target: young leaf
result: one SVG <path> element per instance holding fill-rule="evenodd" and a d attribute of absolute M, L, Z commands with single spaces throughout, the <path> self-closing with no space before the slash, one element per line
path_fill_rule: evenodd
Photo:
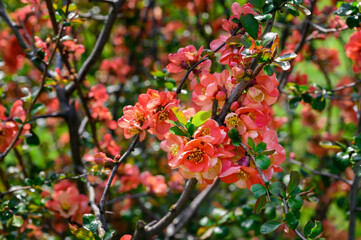
<path fill-rule="evenodd" d="M 255 7 L 259 9 L 263 9 L 264 6 L 266 1 L 264 0 L 249 0 L 250 3 Z"/>
<path fill-rule="evenodd" d="M 260 231 L 262 234 L 266 234 L 270 233 L 274 231 L 281 225 L 282 225 L 282 222 L 274 221 L 270 221 L 265 223 L 261 226 Z"/>
<path fill-rule="evenodd" d="M 268 76 L 272 76 L 274 72 L 273 71 L 272 67 L 269 65 L 267 65 L 264 67 L 264 71 Z"/>
<path fill-rule="evenodd" d="M 195 115 L 192 120 L 192 123 L 197 127 L 201 126 L 204 123 L 211 117 L 211 111 L 200 111 L 196 114 Z"/>
<path fill-rule="evenodd" d="M 98 227 L 98 222 L 96 218 L 93 214 L 84 214 L 83 217 L 83 226 L 87 229 L 91 231 L 92 233 L 96 233 L 96 231 Z"/>
<path fill-rule="evenodd" d="M 255 145 L 254 140 L 250 137 L 248 137 L 248 143 L 249 147 L 251 147 L 255 152 Z"/>
<path fill-rule="evenodd" d="M 249 14 L 247 14 L 242 16 L 241 15 L 240 20 L 242 25 L 245 30 L 253 39 L 257 39 L 257 37 L 259 26 L 257 21 L 254 16 L 255 15 Z"/>
<path fill-rule="evenodd" d="M 177 107 L 173 107 L 171 108 L 174 113 L 179 121 L 180 122 L 184 125 L 188 124 L 187 123 L 187 119 L 182 111 Z"/>
<path fill-rule="evenodd" d="M 179 128 L 175 126 L 174 126 L 170 128 L 169 131 L 169 132 L 178 136 L 187 136 L 187 134 L 185 133 Z"/>
<path fill-rule="evenodd" d="M 258 198 L 267 193 L 266 189 L 263 185 L 259 184 L 253 184 L 255 185 L 251 186 L 251 190 L 256 197 Z"/>

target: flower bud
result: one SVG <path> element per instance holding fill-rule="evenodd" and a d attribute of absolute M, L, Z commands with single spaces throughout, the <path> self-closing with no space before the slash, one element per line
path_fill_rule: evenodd
<path fill-rule="evenodd" d="M 236 77 L 234 78 L 239 78 L 243 77 L 245 72 L 244 73 L 244 69 L 236 66 L 232 68 L 231 72 L 232 76 Z"/>
<path fill-rule="evenodd" d="M 219 101 L 224 101 L 226 98 L 226 93 L 223 91 L 218 91 L 218 93 L 216 95 L 216 99 Z"/>
<path fill-rule="evenodd" d="M 233 102 L 230 107 L 230 110 L 234 112 L 235 111 L 239 108 L 239 104 L 236 100 L 236 102 Z"/>

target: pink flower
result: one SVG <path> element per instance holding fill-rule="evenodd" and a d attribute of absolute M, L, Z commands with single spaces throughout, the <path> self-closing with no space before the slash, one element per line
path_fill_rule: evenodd
<path fill-rule="evenodd" d="M 254 184 L 263 184 L 263 182 L 255 168 L 243 166 L 235 165 L 231 165 L 224 168 L 219 176 L 221 180 L 222 181 L 229 184 L 233 183 L 238 187 L 242 189 L 248 187 L 249 190 Z"/>
<path fill-rule="evenodd" d="M 103 141 L 100 142 L 100 147 L 103 149 L 107 149 L 110 154 L 114 156 L 120 153 L 121 149 L 121 148 L 114 140 L 111 134 L 109 133 L 108 133 L 104 135 L 104 137 Z"/>
<path fill-rule="evenodd" d="M 346 55 L 352 60 L 353 60 L 354 65 L 353 66 L 353 71 L 357 74 L 361 72 L 361 31 L 357 31 L 359 32 L 354 32 L 351 36 L 348 43 L 345 46 L 346 51 Z"/>
<path fill-rule="evenodd" d="M 203 45 L 198 51 L 193 45 L 189 45 L 184 48 L 180 48 L 175 54 L 169 54 L 168 58 L 170 62 L 167 66 L 167 71 L 175 74 L 174 78 L 179 81 L 183 76 L 185 71 L 201 59 L 201 55 L 203 50 Z M 190 79 L 194 79 L 194 76 L 198 76 L 202 74 L 207 73 L 211 66 L 211 60 L 206 60 L 200 64 L 194 69 L 192 71 L 188 78 Z"/>
<path fill-rule="evenodd" d="M 176 161 L 177 163 L 179 157 L 182 152 L 185 142 L 185 138 L 173 134 L 169 134 L 161 143 L 161 147 L 164 151 L 168 153 L 168 162 L 169 166 L 173 168 L 176 167 Z"/>
<path fill-rule="evenodd" d="M 123 108 L 123 112 L 124 116 L 119 119 L 118 120 L 118 125 L 120 128 L 124 128 L 124 137 L 128 139 L 135 135 L 139 134 L 140 136 L 140 141 L 144 140 L 146 134 L 144 130 L 148 128 L 150 121 L 149 123 L 148 115 L 145 109 L 138 103 L 134 106 L 127 106 Z"/>
<path fill-rule="evenodd" d="M 119 239 L 122 240 L 131 240 L 132 238 L 132 236 L 128 234 L 124 235 Z"/>
<path fill-rule="evenodd" d="M 146 171 L 141 173 L 140 177 L 142 184 L 146 186 L 147 190 L 148 191 L 155 194 L 159 196 L 165 196 L 167 192 L 167 185 L 166 185 L 164 176 L 159 175 L 153 176 L 150 172 Z"/>
<path fill-rule="evenodd" d="M 240 16 L 249 14 L 256 15 L 256 13 L 253 9 L 253 8 L 252 4 L 248 3 L 241 6 L 240 5 L 239 3 L 235 2 L 234 1 L 231 8 L 233 13 L 236 18 L 240 18 Z"/>
<path fill-rule="evenodd" d="M 202 111 L 209 111 L 212 107 L 213 99 L 215 98 L 216 94 L 218 91 L 218 83 L 217 79 L 214 75 L 210 74 L 206 74 L 201 76 L 200 84 L 197 84 L 194 88 L 194 90 L 192 94 L 192 102 L 193 102 L 197 105 L 202 107 Z"/>
<path fill-rule="evenodd" d="M 178 166 L 182 165 L 187 169 L 192 172 L 205 172 L 216 164 L 217 159 L 214 155 L 214 149 L 212 145 L 204 142 L 198 139 L 190 141 L 186 143 L 183 149 L 183 153 L 179 157 L 177 164 Z"/>
<path fill-rule="evenodd" d="M 71 218 L 72 221 L 76 221 L 77 223 L 82 224 L 82 218 L 83 214 L 90 212 L 90 208 L 88 205 L 89 200 L 87 196 L 83 194 L 79 194 L 79 192 L 75 184 L 67 180 L 64 180 L 54 186 L 54 193 L 51 195 L 52 199 L 46 202 L 45 206 L 50 210 L 55 212 L 64 218 Z"/>
<path fill-rule="evenodd" d="M 140 174 L 138 167 L 136 165 L 132 165 L 128 163 L 126 164 L 125 164 L 123 169 L 120 170 L 124 173 L 123 174 L 120 178 L 120 180 L 122 184 L 120 189 L 119 190 L 120 193 L 129 191 L 138 187 L 141 181 L 140 177 L 139 173 Z"/>
<path fill-rule="evenodd" d="M 113 59 L 109 59 L 111 60 L 106 59 L 102 61 L 100 68 L 104 73 L 106 76 L 106 78 L 111 78 L 109 82 L 115 82 L 119 81 L 123 83 L 125 83 L 127 77 L 131 70 L 131 68 L 127 63 L 126 61 L 120 58 L 115 58 Z"/>
<path fill-rule="evenodd" d="M 222 134 L 220 128 L 218 124 L 215 120 L 211 119 L 208 119 L 203 125 L 198 128 L 194 134 L 194 139 L 198 139 L 204 142 L 210 143 L 213 144 L 221 144 L 222 138 Z"/>
<path fill-rule="evenodd" d="M 90 98 L 94 98 L 98 105 L 102 105 L 107 101 L 109 97 L 106 91 L 106 87 L 102 84 L 98 84 L 96 85 L 91 87 L 89 95 Z"/>

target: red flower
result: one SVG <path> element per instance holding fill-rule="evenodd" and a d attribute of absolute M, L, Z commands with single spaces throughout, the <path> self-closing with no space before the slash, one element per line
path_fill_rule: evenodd
<path fill-rule="evenodd" d="M 353 70 L 356 74 L 361 72 L 361 31 L 359 31 L 352 34 L 349 41 L 345 46 L 346 51 L 346 55 L 351 59 L 352 59 L 354 64 L 353 66 Z"/>

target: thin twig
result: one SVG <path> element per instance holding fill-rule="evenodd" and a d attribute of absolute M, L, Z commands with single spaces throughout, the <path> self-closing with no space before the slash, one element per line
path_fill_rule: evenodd
<path fill-rule="evenodd" d="M 37 55 L 33 51 L 29 52 L 29 48 L 30 49 L 22 35 L 19 31 L 16 25 L 11 19 L 7 13 L 5 9 L 5 4 L 4 6 L 3 0 L 0 0 L 0 15 L 4 20 L 6 23 L 12 30 L 15 35 L 20 46 L 25 54 L 26 57 L 33 63 L 35 67 L 39 69 L 41 72 L 46 73 L 46 76 L 50 78 L 55 78 L 55 73 L 52 71 L 48 70 L 48 68 L 45 63 L 38 64 L 34 58 Z"/>
<path fill-rule="evenodd" d="M 93 49 L 91 53 L 82 66 L 78 73 L 78 74 L 77 78 L 73 81 L 76 81 L 80 83 L 84 80 L 87 74 L 92 67 L 99 59 L 104 47 L 108 40 L 111 32 L 111 30 L 117 18 L 118 12 L 124 1 L 123 0 L 119 0 L 113 4 L 110 9 L 108 15 L 108 17 L 101 32 Z M 68 96 L 74 91 L 76 87 L 74 82 L 71 82 L 70 84 L 66 86 L 66 95 Z"/>
<path fill-rule="evenodd" d="M 106 223 L 105 214 L 105 204 L 110 187 L 117 171 L 120 165 L 128 156 L 134 149 L 139 140 L 139 134 L 138 136 L 137 134 L 132 143 L 128 149 L 122 156 L 115 164 L 110 175 L 105 187 L 99 206 L 100 212 L 100 220 L 102 223 L 103 227 L 106 232 L 108 231 L 108 228 Z"/>
<path fill-rule="evenodd" d="M 55 55 L 57 49 L 60 43 L 60 37 L 64 29 L 63 24 L 62 27 L 57 39 L 57 41 L 54 49 L 48 61 L 48 63 L 45 63 L 45 67 L 43 76 L 42 78 L 40 87 L 32 102 L 27 110 L 25 120 L 23 124 L 20 127 L 16 135 L 11 143 L 6 149 L 3 153 L 0 154 L 0 163 L 4 159 L 15 145 L 19 138 L 25 126 L 29 121 L 31 116 L 31 112 L 41 93 L 45 85 L 45 81 L 46 79 L 49 66 Z M 0 0 L 0 6 L 2 2 Z"/>
<path fill-rule="evenodd" d="M 328 177 L 332 178 L 336 180 L 339 180 L 346 183 L 350 185 L 352 184 L 352 181 L 348 180 L 337 175 L 326 172 L 319 171 L 312 168 L 306 164 L 302 162 L 300 162 L 294 159 L 287 159 L 287 162 L 297 165 L 311 172 L 315 175 L 325 176 Z"/>
<path fill-rule="evenodd" d="M 288 210 L 288 208 L 287 203 L 285 199 L 285 198 L 282 197 L 282 201 L 284 206 L 284 211 L 286 215 L 289 211 Z M 299 237 L 303 240 L 307 240 L 307 238 L 306 238 L 296 229 L 294 229 L 294 231 L 297 235 Z"/>

